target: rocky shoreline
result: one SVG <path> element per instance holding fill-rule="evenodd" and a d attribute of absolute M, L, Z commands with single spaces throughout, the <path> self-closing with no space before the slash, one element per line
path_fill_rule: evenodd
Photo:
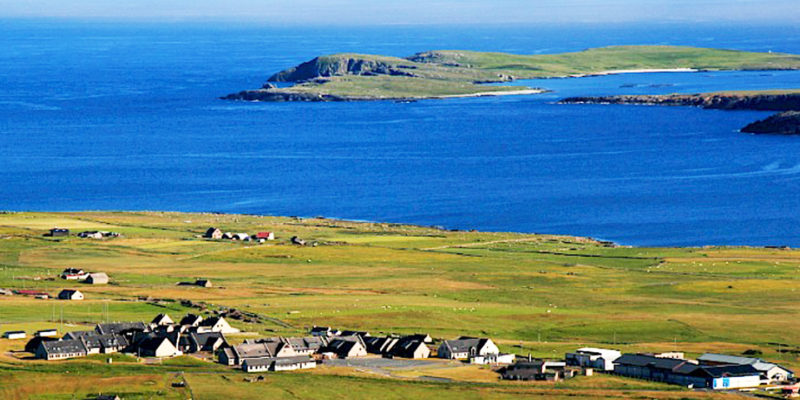
<path fill-rule="evenodd" d="M 759 134 L 800 135 L 800 101 L 800 91 L 783 93 L 722 93 L 681 95 L 677 94 L 667 95 L 630 95 L 587 97 L 572 97 L 561 100 L 559 104 L 619 104 L 642 105 L 675 106 L 690 106 L 708 109 L 733 110 L 782 111 L 766 119 L 752 123 L 741 129 L 741 132 Z"/>

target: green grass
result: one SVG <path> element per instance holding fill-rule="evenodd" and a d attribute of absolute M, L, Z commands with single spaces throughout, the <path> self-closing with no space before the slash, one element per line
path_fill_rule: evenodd
<path fill-rule="evenodd" d="M 94 212 L 0 214 L 0 288 L 45 290 L 54 294 L 64 287 L 78 287 L 87 295 L 84 301 L 39 300 L 18 296 L 0 296 L 0 324 L 3 330 L 57 327 L 61 332 L 86 329 L 100 321 L 148 320 L 164 311 L 176 319 L 190 310 L 180 305 L 179 299 L 205 302 L 211 308 L 232 307 L 262 315 L 262 323 L 230 322 L 239 329 L 264 335 L 301 335 L 313 324 L 384 333 L 427 332 L 438 339 L 469 335 L 491 336 L 504 351 L 553 357 L 583 345 L 613 346 L 625 351 L 660 351 L 678 348 L 694 354 L 712 350 L 736 354 L 748 349 L 761 349 L 765 358 L 800 368 L 798 354 L 777 351 L 800 348 L 797 287 L 800 274 L 800 251 L 756 248 L 643 248 L 609 247 L 592 240 L 562 236 L 475 232 L 454 232 L 405 225 L 310 219 L 207 214 Z M 499 390 L 500 395 L 591 396 L 571 382 L 562 386 L 508 386 L 420 383 L 383 379 L 375 376 L 341 377 L 341 370 L 323 370 L 301 374 L 269 374 L 269 385 L 243 383 L 243 374 L 231 371 L 229 384 L 217 385 L 227 369 L 187 357 L 148 366 L 122 356 L 111 365 L 103 364 L 107 356 L 53 363 L 20 360 L 8 355 L 24 346 L 24 341 L 0 340 L 0 384 L 7 398 L 69 398 L 72 393 L 85 394 L 93 389 L 63 381 L 67 370 L 72 375 L 119 377 L 132 396 L 182 396 L 165 385 L 171 373 L 187 371 L 195 398 L 211 398 L 222 389 L 245 398 L 267 393 L 277 396 L 336 398 L 345 393 L 364 399 L 394 386 L 420 397 L 442 394 L 470 398 L 484 397 Z M 121 227 L 127 232 L 123 238 L 99 241 L 71 238 L 55 241 L 40 236 L 52 225 L 71 227 L 71 223 Z M 196 239 L 210 225 L 237 232 L 274 231 L 279 239 L 262 245 Z M 114 284 L 99 287 L 52 279 L 68 265 L 107 272 Z M 605 383 L 599 396 L 626 397 L 622 392 L 657 398 L 665 393 L 663 388 L 631 388 L 637 381 L 587 381 Z M 20 377 L 61 379 L 51 392 L 27 392 Z M 213 288 L 175 286 L 176 282 L 200 277 L 211 279 Z M 321 242 L 319 247 L 297 247 L 287 242 L 294 235 Z M 291 392 L 299 381 L 310 381 L 309 387 Z M 158 302 L 136 301 L 146 296 L 165 300 Z M 155 379 L 159 382 L 154 389 L 143 383 Z"/>

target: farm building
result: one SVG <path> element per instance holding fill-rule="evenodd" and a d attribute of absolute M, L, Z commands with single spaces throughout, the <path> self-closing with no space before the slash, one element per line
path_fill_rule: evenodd
<path fill-rule="evenodd" d="M 501 373 L 501 377 L 506 380 L 512 380 L 529 381 L 533 380 L 544 381 L 557 381 L 573 377 L 574 371 L 566 369 L 566 363 L 558 361 L 533 360 L 529 358 L 528 360 L 517 362 L 503 369 Z"/>
<path fill-rule="evenodd" d="M 90 273 L 86 279 L 84 281 L 85 283 L 90 284 L 108 284 L 109 282 L 109 278 L 106 273 Z"/>
<path fill-rule="evenodd" d="M 258 232 L 256 235 L 256 239 L 270 240 L 274 240 L 275 238 L 275 236 L 273 232 Z"/>
<path fill-rule="evenodd" d="M 516 356 L 512 354 L 499 353 L 497 354 L 477 355 L 469 358 L 471 364 L 485 365 L 494 364 L 512 364 L 515 360 Z"/>
<path fill-rule="evenodd" d="M 75 339 L 62 339 L 64 340 L 52 341 L 45 341 L 41 342 L 35 353 L 37 358 L 48 360 L 55 360 L 79 357 L 85 357 L 88 353 L 83 341 Z"/>
<path fill-rule="evenodd" d="M 614 367 L 614 361 L 621 356 L 621 352 L 617 350 L 585 347 L 586 348 L 581 348 L 572 353 L 566 353 L 565 358 L 567 365 L 593 368 L 598 370 L 609 371 L 613 371 Z"/>
<path fill-rule="evenodd" d="M 54 237 L 64 237 L 69 236 L 70 232 L 70 230 L 65 228 L 58 228 L 56 227 L 49 230 L 49 236 Z"/>
<path fill-rule="evenodd" d="M 107 334 L 130 335 L 140 332 L 144 332 L 147 330 L 147 326 L 142 322 L 117 322 L 115 323 L 105 323 L 95 325 L 95 332 L 102 334 Z"/>
<path fill-rule="evenodd" d="M 455 340 L 447 340 L 443 342 L 438 349 L 438 357 L 448 359 L 467 359 L 479 355 L 484 356 L 490 354 L 499 354 L 499 350 L 490 338 L 478 338 L 462 337 Z"/>
<path fill-rule="evenodd" d="M 788 380 L 794 376 L 793 371 L 774 363 L 767 362 L 758 358 L 754 358 L 711 353 L 706 353 L 697 358 L 701 365 L 750 365 L 756 369 L 762 376 L 764 383 L 770 383 L 783 382 Z"/>
<path fill-rule="evenodd" d="M 57 329 L 53 328 L 51 329 L 46 329 L 35 332 L 35 337 L 53 337 L 57 336 Z"/>
<path fill-rule="evenodd" d="M 104 237 L 103 232 L 97 231 L 86 231 L 82 232 L 79 232 L 77 236 L 82 238 L 101 239 Z"/>
<path fill-rule="evenodd" d="M 14 340 L 21 339 L 25 339 L 26 337 L 26 332 L 24 331 L 8 331 L 3 334 L 3 338 Z"/>
<path fill-rule="evenodd" d="M 31 353 L 35 354 L 37 350 L 42 342 L 51 341 L 56 341 L 60 339 L 52 337 L 43 337 L 37 336 L 32 338 L 26 343 L 25 347 L 25 351 Z"/>
<path fill-rule="evenodd" d="M 231 239 L 233 240 L 244 241 L 250 241 L 251 239 L 248 233 L 236 233 L 234 234 L 233 234 Z"/>
<path fill-rule="evenodd" d="M 243 343 L 234 347 L 226 348 L 219 352 L 219 362 L 226 365 L 241 365 L 246 360 L 275 358 L 296 356 L 297 355 L 292 347 L 282 341 L 275 339 L 276 340 L 260 341 L 257 343 Z"/>
<path fill-rule="evenodd" d="M 183 317 L 179 323 L 182 326 L 196 327 L 201 323 L 203 319 L 202 316 L 194 314 L 188 314 L 184 317 Z"/>
<path fill-rule="evenodd" d="M 85 279 L 89 274 L 82 269 L 76 268 L 65 268 L 60 275 L 61 279 L 72 280 L 81 280 Z"/>
<path fill-rule="evenodd" d="M 78 290 L 70 289 L 63 289 L 58 295 L 58 299 L 63 300 L 82 300 L 85 298 L 84 297 L 83 293 Z"/>
<path fill-rule="evenodd" d="M 313 326 L 309 333 L 313 336 L 318 336 L 329 337 L 341 335 L 341 331 L 334 329 L 330 327 L 323 327 Z"/>
<path fill-rule="evenodd" d="M 289 344 L 297 355 L 310 355 L 318 352 L 319 350 L 327 345 L 327 340 L 323 337 L 313 337 L 291 338 L 284 338 L 283 341 Z"/>
<path fill-rule="evenodd" d="M 212 227 L 208 229 L 204 235 L 205 238 L 216 239 L 222 239 L 223 237 L 223 233 L 220 229 L 213 227 Z"/>
<path fill-rule="evenodd" d="M 199 279 L 201 280 L 196 280 L 194 284 L 196 286 L 208 288 L 212 287 L 212 284 L 210 280 L 204 279 Z"/>
<path fill-rule="evenodd" d="M 686 360 L 659 357 L 649 354 L 624 354 L 614 362 L 614 372 L 621 375 L 642 379 L 657 381 L 698 388 L 725 389 L 745 388 L 758 386 L 761 381 L 759 372 L 750 365 L 736 365 L 702 366 Z"/>
<path fill-rule="evenodd" d="M 15 293 L 19 295 L 25 296 L 29 296 L 42 299 L 47 299 L 49 298 L 49 294 L 45 292 L 36 290 L 16 290 Z"/>

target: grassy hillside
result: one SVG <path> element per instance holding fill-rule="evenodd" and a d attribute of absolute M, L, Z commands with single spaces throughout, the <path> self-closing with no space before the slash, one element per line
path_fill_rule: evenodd
<path fill-rule="evenodd" d="M 0 296 L 0 330 L 56 328 L 67 332 L 104 320 L 148 320 L 162 311 L 174 316 L 190 311 L 178 301 L 184 299 L 261 314 L 262 323 L 230 322 L 239 329 L 264 335 L 300 335 L 314 324 L 389 333 L 429 332 L 435 339 L 478 334 L 496 339 L 502 350 L 551 358 L 582 345 L 614 346 L 625 351 L 685 350 L 692 356 L 709 350 L 738 354 L 750 349 L 763 352 L 763 357 L 800 368 L 799 295 L 800 252 L 787 249 L 741 248 L 639 248 L 613 247 L 584 238 L 506 233 L 456 232 L 405 225 L 215 214 L 85 212 L 81 213 L 0 213 L 0 288 L 44 290 L 54 294 L 63 288 L 80 288 L 87 296 L 83 302 L 40 300 L 18 296 Z M 25 360 L 24 341 L 0 340 L 0 398 L 72 398 L 105 388 L 127 392 L 126 398 L 186 398 L 190 390 L 195 398 L 216 398 L 222 392 L 237 398 L 262 398 L 265 393 L 294 398 L 370 398 L 391 388 L 402 394 L 448 398 L 513 397 L 536 394 L 554 397 L 618 398 L 633 395 L 650 398 L 717 398 L 725 395 L 688 392 L 676 387 L 613 377 L 588 377 L 562 384 L 519 384 L 496 381 L 496 375 L 478 366 L 404 373 L 405 379 L 392 379 L 355 369 L 325 367 L 309 372 L 270 374 L 263 383 L 244 383 L 244 374 L 190 358 L 170 360 L 161 365 L 146 365 L 122 357 L 112 365 L 104 364 L 105 358 L 49 362 Z M 235 232 L 275 231 L 278 240 L 264 244 L 206 240 L 198 237 L 209 225 Z M 67 266 L 107 272 L 113 284 L 102 287 L 51 279 Z M 43 237 L 52 226 L 118 231 L 124 237 L 104 240 Z M 210 278 L 213 288 L 176 286 L 177 281 Z M 295 235 L 320 243 L 316 248 L 290 245 L 287 239 Z M 418 382 L 412 378 L 419 375 L 446 377 L 453 383 Z M 191 388 L 175 389 L 169 385 L 182 370 Z M 45 379 L 53 385 L 31 386 L 28 382 Z"/>
<path fill-rule="evenodd" d="M 297 82 L 295 86 L 280 88 L 267 88 L 239 93 L 226 97 L 232 99 L 279 101 L 301 98 L 306 101 L 343 100 L 405 99 L 429 98 L 483 93 L 489 90 L 506 91 L 526 91 L 531 89 L 523 86 L 487 87 L 476 83 L 507 82 L 519 79 L 574 76 L 632 70 L 685 68 L 703 70 L 775 70 L 800 68 L 800 56 L 791 54 L 746 52 L 740 51 L 673 46 L 615 46 L 561 54 L 529 55 L 451 50 L 425 52 L 404 58 L 357 54 L 337 54 L 318 57 L 310 61 L 277 73 L 270 77 L 270 82 Z"/>

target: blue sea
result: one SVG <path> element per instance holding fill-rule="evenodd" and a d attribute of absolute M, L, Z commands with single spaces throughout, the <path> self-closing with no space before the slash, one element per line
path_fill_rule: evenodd
<path fill-rule="evenodd" d="M 800 27 L 697 24 L 490 26 L 279 27 L 250 24 L 184 22 L 138 23 L 43 20 L 4 20 L 0 28 L 0 210 L 174 210 L 312 216 L 434 225 L 448 228 L 550 233 L 590 236 L 631 245 L 800 245 L 800 137 L 757 136 L 738 133 L 739 128 L 771 113 L 666 107 L 555 104 L 562 97 L 577 95 L 685 93 L 734 89 L 800 88 L 800 71 L 626 74 L 614 76 L 527 81 L 523 84 L 551 89 L 547 94 L 490 98 L 432 100 L 406 104 L 393 102 L 260 104 L 220 101 L 218 96 L 261 85 L 270 74 L 322 54 L 340 52 L 374 53 L 403 56 L 430 49 L 464 49 L 534 54 L 574 51 L 591 47 L 622 44 L 667 44 L 800 53 Z"/>

